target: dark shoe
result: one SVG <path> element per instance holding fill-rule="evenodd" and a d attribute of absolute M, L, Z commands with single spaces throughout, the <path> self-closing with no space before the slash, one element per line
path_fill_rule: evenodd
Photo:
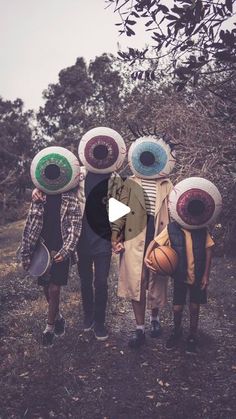
<path fill-rule="evenodd" d="M 56 320 L 55 323 L 55 327 L 54 332 L 56 336 L 63 336 L 65 333 L 65 324 L 66 322 L 64 318 L 62 316 L 61 318 Z"/>
<path fill-rule="evenodd" d="M 191 336 L 189 336 L 186 343 L 186 354 L 195 355 L 197 354 L 197 341 L 195 337 Z"/>
<path fill-rule="evenodd" d="M 168 350 L 172 350 L 177 347 L 180 339 L 181 339 L 182 335 L 182 330 L 181 330 L 177 332 L 175 331 L 171 334 L 166 343 L 165 348 Z"/>
<path fill-rule="evenodd" d="M 152 338 L 156 338 L 160 336 L 162 332 L 162 328 L 159 321 L 155 320 L 152 320 L 151 323 L 151 328 L 150 335 Z"/>
<path fill-rule="evenodd" d="M 139 348 L 140 347 L 145 344 L 146 339 L 145 338 L 145 332 L 140 329 L 136 329 L 134 332 L 134 333 L 133 337 L 129 340 L 128 345 L 130 348 L 135 349 Z"/>
<path fill-rule="evenodd" d="M 55 337 L 54 332 L 48 332 L 50 331 L 43 333 L 42 338 L 42 343 L 43 347 L 49 347 L 53 346 L 54 337 L 54 335 Z"/>
<path fill-rule="evenodd" d="M 84 321 L 84 332 L 88 332 L 93 329 L 94 325 L 94 321 L 93 318 L 92 318 L 89 316 L 85 316 Z"/>
<path fill-rule="evenodd" d="M 100 341 L 104 341 L 108 339 L 108 333 L 106 327 L 105 328 L 104 324 L 99 323 L 95 323 L 94 328 L 94 332 L 96 339 Z"/>

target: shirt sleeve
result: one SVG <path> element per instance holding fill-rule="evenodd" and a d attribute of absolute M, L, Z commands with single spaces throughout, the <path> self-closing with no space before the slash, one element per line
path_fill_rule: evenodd
<path fill-rule="evenodd" d="M 215 244 L 212 238 L 209 233 L 208 231 L 207 233 L 206 239 L 206 243 L 205 247 L 208 248 L 214 246 Z"/>
<path fill-rule="evenodd" d="M 163 245 L 170 246 L 170 242 L 167 228 L 166 226 L 161 233 L 156 237 L 155 236 L 154 241 L 160 246 L 165 246 Z"/>
<path fill-rule="evenodd" d="M 122 231 L 125 227 L 126 221 L 126 216 L 125 216 L 116 220 L 115 222 L 111 223 L 112 236 L 112 240 L 116 240 L 120 235 Z M 130 186 L 128 182 L 124 182 L 124 183 L 122 186 L 119 198 L 119 201 L 125 205 L 129 206 L 130 192 Z"/>

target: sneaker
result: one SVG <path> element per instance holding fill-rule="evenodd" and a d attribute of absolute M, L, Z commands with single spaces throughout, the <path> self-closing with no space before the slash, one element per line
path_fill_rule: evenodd
<path fill-rule="evenodd" d="M 130 348 L 135 349 L 136 349 L 140 347 L 145 344 L 146 339 L 145 338 L 145 332 L 140 329 L 136 329 L 134 332 L 133 337 L 129 340 L 128 345 Z"/>
<path fill-rule="evenodd" d="M 94 332 L 96 339 L 100 341 L 104 341 L 108 339 L 108 333 L 106 327 L 101 323 L 95 323 L 94 328 Z"/>
<path fill-rule="evenodd" d="M 186 343 L 186 354 L 195 355 L 197 354 L 197 341 L 195 337 L 193 336 L 189 336 Z"/>
<path fill-rule="evenodd" d="M 55 327 L 54 332 L 56 336 L 63 336 L 65 333 L 65 324 L 66 322 L 64 318 L 62 316 L 61 318 L 56 320 L 55 323 Z"/>
<path fill-rule="evenodd" d="M 152 338 L 156 338 L 160 336 L 162 332 L 162 328 L 160 322 L 156 320 L 152 320 L 151 322 L 151 326 L 150 335 Z"/>
<path fill-rule="evenodd" d="M 92 317 L 90 316 L 85 316 L 84 321 L 84 332 L 88 332 L 93 329 L 94 325 L 94 321 Z"/>
<path fill-rule="evenodd" d="M 42 343 L 43 347 L 49 347 L 53 346 L 54 337 L 54 335 L 55 337 L 54 332 L 50 332 L 48 331 L 42 334 Z"/>
<path fill-rule="evenodd" d="M 182 334 L 182 330 L 181 330 L 177 332 L 175 331 L 171 334 L 166 343 L 165 348 L 168 350 L 172 350 L 178 345 L 180 338 L 181 340 Z"/>

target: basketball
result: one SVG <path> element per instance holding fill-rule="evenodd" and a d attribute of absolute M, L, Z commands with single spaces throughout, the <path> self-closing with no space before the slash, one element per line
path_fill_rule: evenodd
<path fill-rule="evenodd" d="M 162 275 L 171 275 L 175 272 L 178 262 L 178 256 L 176 252 L 173 248 L 166 246 L 159 246 L 152 251 L 149 258 L 152 264 L 153 269 L 159 274 Z"/>

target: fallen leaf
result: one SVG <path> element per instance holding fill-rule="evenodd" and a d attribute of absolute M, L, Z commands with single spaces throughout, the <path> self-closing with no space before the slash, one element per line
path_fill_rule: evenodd
<path fill-rule="evenodd" d="M 28 376 L 29 372 L 25 372 L 25 373 L 20 374 L 20 377 L 24 377 Z"/>
<path fill-rule="evenodd" d="M 146 366 L 148 366 L 149 365 L 147 361 L 146 361 L 142 363 L 141 366 L 141 367 Z"/>

